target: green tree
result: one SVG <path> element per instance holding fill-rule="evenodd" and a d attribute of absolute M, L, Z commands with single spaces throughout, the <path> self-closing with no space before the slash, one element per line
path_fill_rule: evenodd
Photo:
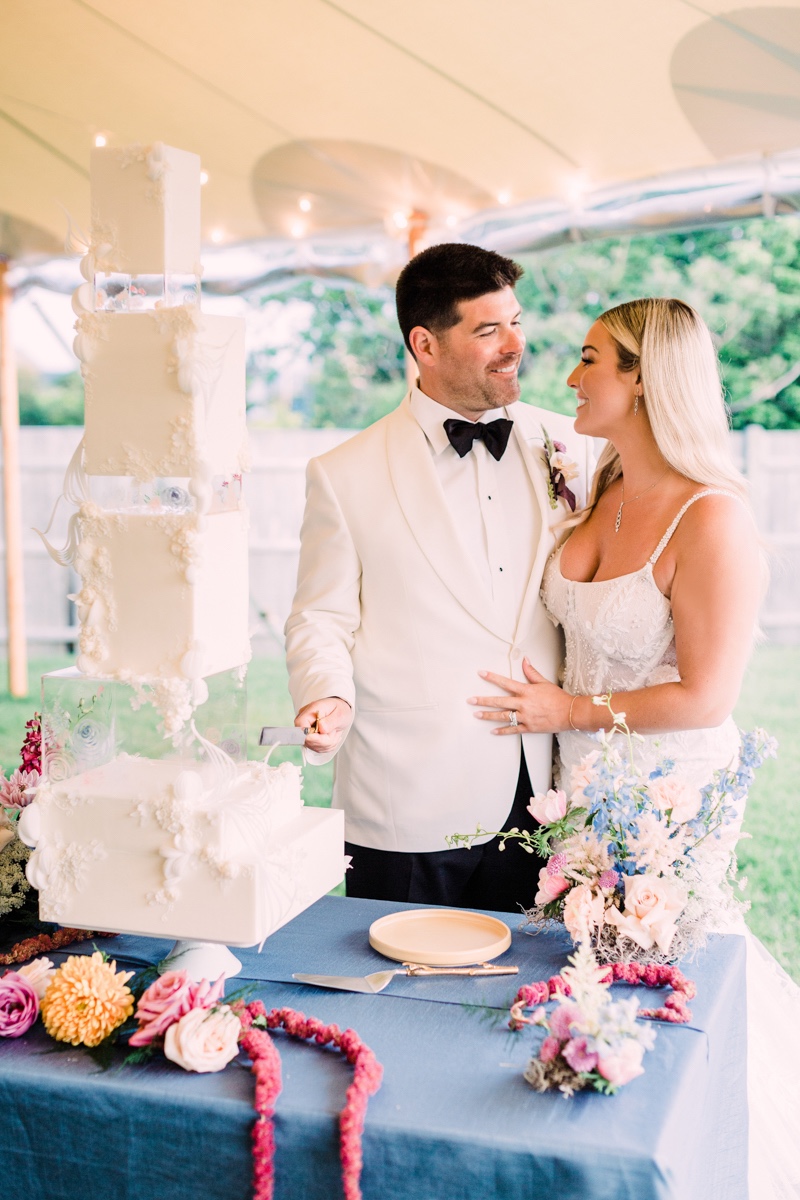
<path fill-rule="evenodd" d="M 19 401 L 20 423 L 24 425 L 82 425 L 84 418 L 84 393 L 82 377 L 78 371 L 66 375 L 53 377 L 42 376 L 25 369 L 19 371 Z"/>

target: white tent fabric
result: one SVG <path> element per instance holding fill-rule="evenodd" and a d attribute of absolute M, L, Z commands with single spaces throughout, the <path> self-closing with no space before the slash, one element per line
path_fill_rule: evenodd
<path fill-rule="evenodd" d="M 722 161 L 779 156 L 800 146 L 800 5 L 758 2 L 732 10 L 721 0 L 510 0 L 494 9 L 482 0 L 405 0 L 401 5 L 355 0 L 4 0 L 0 13 L 4 65 L 0 98 L 0 253 L 40 252 L 63 238 L 66 208 L 81 226 L 89 223 L 88 158 L 97 135 L 117 144 L 160 140 L 199 152 L 209 179 L 204 191 L 204 239 L 221 245 L 266 238 L 298 245 L 288 259 L 302 259 L 301 245 L 344 236 L 364 247 L 402 233 L 414 210 L 424 213 L 431 229 L 471 230 L 509 227 L 510 209 L 546 200 L 556 209 L 580 210 L 591 193 L 672 172 L 709 170 Z"/>

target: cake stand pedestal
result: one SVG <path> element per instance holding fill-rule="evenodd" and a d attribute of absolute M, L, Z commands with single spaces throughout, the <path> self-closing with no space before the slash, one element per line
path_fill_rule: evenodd
<path fill-rule="evenodd" d="M 229 978 L 237 975 L 242 969 L 242 963 L 225 944 L 204 942 L 192 940 L 177 940 L 168 955 L 161 963 L 162 973 L 173 970 L 185 970 L 190 978 L 197 983 L 203 980 L 214 982 L 222 976 Z"/>

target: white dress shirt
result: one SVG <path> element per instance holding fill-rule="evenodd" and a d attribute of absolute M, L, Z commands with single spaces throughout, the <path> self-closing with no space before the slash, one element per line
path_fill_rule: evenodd
<path fill-rule="evenodd" d="M 510 628 L 516 629 L 541 530 L 541 522 L 530 476 L 515 438 L 511 436 L 501 461 L 494 460 L 483 441 L 476 439 L 471 450 L 461 459 L 449 441 L 443 423 L 450 418 L 462 419 L 459 414 L 435 401 L 414 386 L 410 398 L 411 411 L 426 436 L 447 506 L 457 527 L 463 548 L 474 562 L 492 595 L 498 614 Z M 513 421 L 515 404 L 505 408 L 487 411 L 478 419 L 484 424 L 505 416 Z"/>

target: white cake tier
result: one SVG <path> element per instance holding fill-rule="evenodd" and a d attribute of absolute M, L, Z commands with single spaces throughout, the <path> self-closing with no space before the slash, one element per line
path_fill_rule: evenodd
<path fill-rule="evenodd" d="M 79 667 L 83 673 L 129 680 L 172 677 L 196 679 L 249 662 L 251 654 L 248 633 L 248 579 L 247 510 L 243 508 L 230 512 L 205 515 L 164 510 L 113 513 L 87 501 L 78 511 L 79 540 L 73 563 L 83 584 L 76 598 L 81 629 Z"/>
<path fill-rule="evenodd" d="M 27 868 L 30 883 L 39 890 L 40 918 L 69 926 L 168 937 L 196 939 L 243 946 L 256 944 L 342 881 L 345 867 L 342 812 L 302 807 L 300 770 L 286 763 L 274 769 L 262 763 L 230 764 L 229 772 L 183 760 L 154 760 L 121 755 L 109 763 L 59 782 L 44 782 L 24 814 L 19 833 L 34 850 Z"/>
<path fill-rule="evenodd" d="M 92 150 L 91 157 L 92 244 L 90 250 L 95 271 L 136 275 L 153 274 L 200 274 L 200 158 L 195 154 L 156 143 L 151 146 L 105 147 Z"/>
<path fill-rule="evenodd" d="M 138 313 L 96 312 L 79 317 L 74 349 L 82 362 L 86 404 L 84 466 L 89 475 L 131 476 L 144 482 L 159 476 L 194 477 L 204 463 L 216 475 L 239 473 L 248 468 L 245 416 L 245 368 L 244 319 L 202 314 L 196 306 L 183 305 Z"/>

